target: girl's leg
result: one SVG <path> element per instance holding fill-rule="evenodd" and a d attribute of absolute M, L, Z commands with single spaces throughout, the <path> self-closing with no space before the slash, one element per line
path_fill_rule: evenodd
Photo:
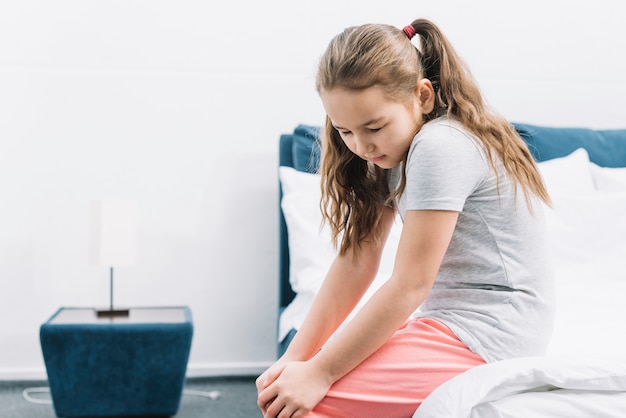
<path fill-rule="evenodd" d="M 449 328 L 437 321 L 429 318 L 417 318 L 409 321 L 382 347 L 332 386 L 324 399 L 305 418 L 355 417 L 364 418 L 411 417 L 419 405 L 433 390 L 444 382 L 470 368 L 485 363 L 481 357 L 474 353 L 454 335 Z"/>

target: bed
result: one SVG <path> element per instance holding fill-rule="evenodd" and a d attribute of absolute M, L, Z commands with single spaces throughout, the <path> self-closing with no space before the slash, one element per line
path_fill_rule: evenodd
<path fill-rule="evenodd" d="M 513 123 L 535 158 L 553 201 L 553 207 L 545 209 L 557 282 L 557 306 L 554 332 L 546 356 L 501 361 L 474 368 L 450 380 L 435 390 L 415 413 L 414 418 L 439 417 L 626 417 L 626 340 L 623 336 L 623 302 L 626 291 L 626 130 L 599 130 L 571 127 L 550 127 Z M 279 146 L 280 222 L 279 240 L 280 310 L 278 329 L 278 352 L 283 352 L 297 331 L 335 254 L 328 230 L 320 227 L 319 198 L 319 177 L 316 173 L 320 158 L 319 127 L 299 124 L 292 132 L 280 136 Z M 394 225 L 384 251 L 379 274 L 363 301 L 390 275 L 401 224 L 400 220 Z"/>

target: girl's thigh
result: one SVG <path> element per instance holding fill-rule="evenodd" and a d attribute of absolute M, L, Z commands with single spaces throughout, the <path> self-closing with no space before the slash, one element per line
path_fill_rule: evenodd
<path fill-rule="evenodd" d="M 444 382 L 470 368 L 485 363 L 481 357 L 474 353 L 452 333 L 449 328 L 437 321 L 429 318 L 417 318 L 409 321 L 382 347 L 332 386 L 325 398 L 305 417 L 310 418 L 335 417 L 377 417 L 411 417 L 419 405 L 433 390 Z"/>

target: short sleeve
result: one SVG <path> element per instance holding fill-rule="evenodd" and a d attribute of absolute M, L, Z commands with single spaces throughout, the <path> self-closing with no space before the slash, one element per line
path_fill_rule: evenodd
<path fill-rule="evenodd" d="M 425 125 L 412 142 L 407 158 L 406 175 L 407 181 L 404 193 L 406 197 L 406 210 L 452 210 L 461 212 L 467 199 L 486 177 L 490 167 L 486 160 L 484 153 L 477 140 L 466 131 L 448 123 L 436 123 L 432 125 Z"/>

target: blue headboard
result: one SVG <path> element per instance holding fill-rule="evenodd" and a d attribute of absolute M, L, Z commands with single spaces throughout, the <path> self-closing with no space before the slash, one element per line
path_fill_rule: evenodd
<path fill-rule="evenodd" d="M 543 161 L 565 156 L 580 148 L 587 149 L 590 161 L 604 167 L 626 167 L 626 129 L 596 130 L 585 128 L 571 128 L 538 126 L 519 123 L 513 123 L 515 128 L 528 145 L 530 150 L 537 161 Z"/>
<path fill-rule="evenodd" d="M 626 167 L 626 129 L 620 130 L 595 130 L 583 128 L 568 128 L 548 127 L 517 123 L 513 123 L 514 126 L 528 145 L 531 152 L 537 161 L 542 161 L 565 156 L 581 147 L 586 149 L 592 162 L 604 167 Z M 279 165 L 288 166 L 304 172 L 316 172 L 319 165 L 320 153 L 319 135 L 320 127 L 299 124 L 291 134 L 285 134 L 280 136 Z M 281 209 L 280 214 L 279 246 L 279 271 L 280 279 L 279 297 L 281 310 L 287 306 L 294 296 L 289 280 L 289 259 L 287 227 Z"/>

